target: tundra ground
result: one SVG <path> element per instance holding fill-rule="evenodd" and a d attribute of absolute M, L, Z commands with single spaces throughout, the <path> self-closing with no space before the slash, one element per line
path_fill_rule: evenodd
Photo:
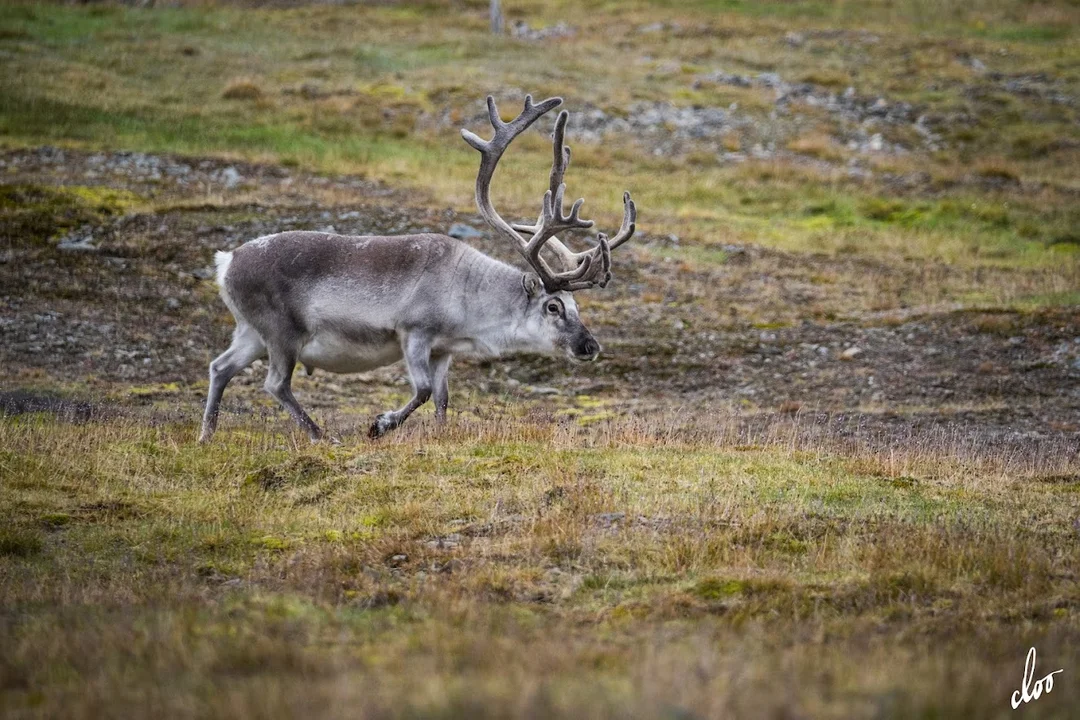
<path fill-rule="evenodd" d="M 1080 703 L 1080 264 L 1077 253 L 1080 66 L 1075 5 L 1000 1 L 969 3 L 734 2 L 505 4 L 514 35 L 490 38 L 483 2 L 251 8 L 230 4 L 150 8 L 9 3 L 0 9 L 0 518 L 0 712 L 6 717 L 1006 717 L 1033 645 L 1040 675 L 1063 667 L 1052 692 L 1022 709 L 1038 717 L 1068 717 Z M 194 445 L 209 360 L 227 345 L 231 324 L 209 272 L 213 252 L 285 228 L 390 233 L 451 230 L 487 253 L 516 261 L 471 210 L 476 155 L 456 135 L 461 124 L 483 132 L 482 95 L 492 90 L 509 116 L 525 91 L 566 96 L 575 158 L 566 181 L 601 224 L 617 225 L 622 189 L 632 189 L 641 211 L 638 237 L 616 253 L 611 287 L 579 295 L 583 316 L 606 349 L 596 364 L 532 357 L 454 363 L 449 424 L 437 427 L 428 408 L 378 443 L 364 435 L 372 418 L 410 395 L 400 366 L 358 376 L 296 375 L 297 396 L 341 443 L 312 446 L 260 389 L 265 369 L 256 365 L 229 386 L 218 436 L 206 447 Z M 510 150 L 496 179 L 497 200 L 522 218 L 536 214 L 551 152 L 541 131 Z"/>

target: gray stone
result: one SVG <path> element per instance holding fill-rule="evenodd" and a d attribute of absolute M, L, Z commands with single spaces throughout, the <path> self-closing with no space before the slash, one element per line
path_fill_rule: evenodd
<path fill-rule="evenodd" d="M 426 543 L 429 548 L 436 549 L 453 549 L 459 546 L 462 541 L 462 535 L 458 533 L 453 533 L 430 540 Z"/>
<path fill-rule="evenodd" d="M 798 32 L 790 31 L 785 34 L 784 39 L 787 44 L 793 47 L 801 47 L 805 42 L 805 36 Z"/>
<path fill-rule="evenodd" d="M 57 245 L 57 249 L 65 252 L 87 252 L 94 253 L 99 251 L 98 247 L 92 244 L 93 234 L 81 231 L 67 236 L 59 241 Z"/>
<path fill-rule="evenodd" d="M 232 188 L 239 184 L 243 179 L 243 177 L 234 167 L 230 166 L 220 172 L 221 182 L 228 188 Z"/>
<path fill-rule="evenodd" d="M 484 236 L 482 232 L 471 226 L 461 223 L 454 223 L 449 229 L 447 234 L 455 238 L 466 240 L 480 238 Z"/>
<path fill-rule="evenodd" d="M 602 513 L 597 516 L 597 520 L 602 524 L 606 526 L 610 526 L 624 520 L 627 515 L 623 512 L 611 512 L 607 513 Z"/>

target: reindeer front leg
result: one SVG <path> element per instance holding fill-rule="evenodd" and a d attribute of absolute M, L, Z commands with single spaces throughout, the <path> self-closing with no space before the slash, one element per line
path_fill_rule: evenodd
<path fill-rule="evenodd" d="M 406 405 L 395 411 L 388 411 L 378 416 L 369 431 L 369 437 L 376 439 L 402 424 L 412 412 L 425 403 L 431 397 L 434 379 L 431 364 L 431 339 L 419 333 L 409 333 L 402 342 L 403 354 L 414 391 L 414 395 Z"/>

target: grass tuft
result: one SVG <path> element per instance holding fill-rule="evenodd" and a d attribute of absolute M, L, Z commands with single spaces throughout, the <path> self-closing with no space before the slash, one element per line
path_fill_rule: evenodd
<path fill-rule="evenodd" d="M 237 78 L 229 81 L 222 93 L 222 98 L 229 100 L 239 100 L 252 101 L 262 99 L 264 92 L 261 87 L 256 81 L 249 78 Z"/>
<path fill-rule="evenodd" d="M 39 554 L 43 547 L 42 539 L 39 533 L 23 528 L 9 526 L 0 528 L 0 555 L 20 558 L 24 558 Z"/>

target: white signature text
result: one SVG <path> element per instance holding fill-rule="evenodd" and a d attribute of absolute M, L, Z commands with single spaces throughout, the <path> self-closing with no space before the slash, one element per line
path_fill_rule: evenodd
<path fill-rule="evenodd" d="M 1036 650 L 1033 646 L 1029 651 L 1026 659 L 1022 687 L 1018 690 L 1013 692 L 1011 698 L 1011 704 L 1014 711 L 1022 704 L 1039 698 L 1044 692 L 1048 693 L 1052 691 L 1054 684 L 1054 675 L 1062 673 L 1063 669 L 1051 672 L 1033 683 L 1036 660 Z"/>

